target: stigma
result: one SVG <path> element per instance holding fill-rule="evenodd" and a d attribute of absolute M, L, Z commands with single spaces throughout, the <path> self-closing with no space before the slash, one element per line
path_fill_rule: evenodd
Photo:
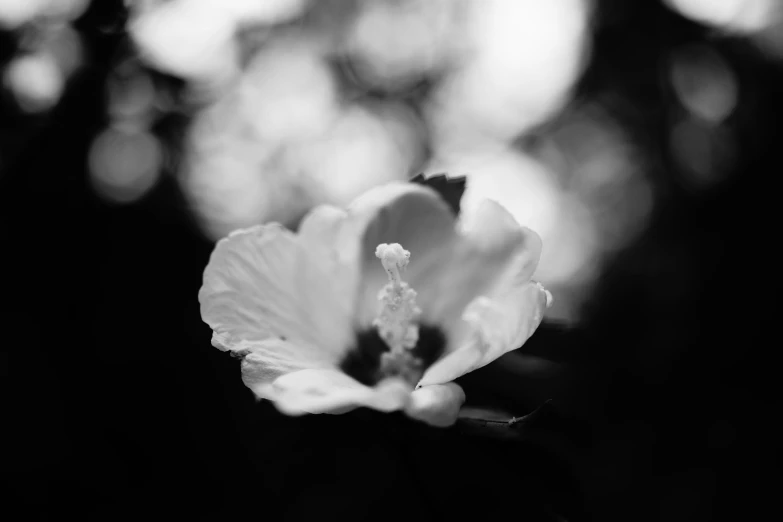
<path fill-rule="evenodd" d="M 410 260 L 410 253 L 397 243 L 378 245 L 375 254 L 381 262 L 389 278 L 388 283 L 378 292 L 378 300 L 381 304 L 378 314 L 369 327 L 357 330 L 354 348 L 348 351 L 339 366 L 343 371 L 363 384 L 371 386 L 386 378 L 397 377 L 409 383 L 412 388 L 419 382 L 425 370 L 444 353 L 448 340 L 440 326 L 420 323 L 421 311 L 416 304 L 417 293 L 403 279 L 403 274 Z"/>
<path fill-rule="evenodd" d="M 417 320 L 422 311 L 416 306 L 416 292 L 401 277 L 410 260 L 410 253 L 397 243 L 385 244 L 377 246 L 375 254 L 380 260 L 389 277 L 389 282 L 379 292 L 378 299 L 382 304 L 381 311 L 372 323 L 389 350 L 380 357 L 380 373 L 388 375 L 398 375 L 409 381 L 415 381 L 422 371 L 422 361 L 410 352 L 417 345 L 419 338 L 419 329 Z"/>
<path fill-rule="evenodd" d="M 389 282 L 379 292 L 378 299 L 382 304 L 381 311 L 372 323 L 392 352 L 398 352 L 412 348 L 416 345 L 418 338 L 418 327 L 415 321 L 422 312 L 416 305 L 416 293 L 402 278 L 401 274 L 407 266 L 410 258 L 410 252 L 405 250 L 398 244 L 380 244 L 376 250 L 376 255 L 381 261 L 389 277 Z"/>

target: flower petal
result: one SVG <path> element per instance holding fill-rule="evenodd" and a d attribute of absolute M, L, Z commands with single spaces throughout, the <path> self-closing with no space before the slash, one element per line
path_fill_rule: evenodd
<path fill-rule="evenodd" d="M 241 365 L 243 382 L 262 398 L 273 399 L 275 394 L 267 396 L 261 394 L 265 392 L 270 392 L 269 387 L 277 378 L 290 373 L 308 369 L 321 369 L 334 368 L 327 352 L 307 345 L 300 345 L 274 338 L 270 338 L 263 341 L 242 341 L 237 347 L 246 352 Z"/>
<path fill-rule="evenodd" d="M 460 409 L 466 398 L 463 389 L 454 382 L 446 384 L 439 384 L 423 387 L 413 392 L 410 402 L 404 412 L 412 418 L 419 420 L 436 427 L 447 427 L 453 425 L 457 420 Z"/>
<path fill-rule="evenodd" d="M 419 384 L 422 386 L 449 382 L 471 371 L 481 368 L 504 354 L 521 346 L 533 334 L 543 318 L 544 312 L 551 301 L 551 295 L 538 283 L 530 282 L 512 288 L 492 299 L 484 297 L 475 300 L 465 311 L 463 326 L 467 327 L 470 333 L 457 349 L 449 353 L 430 367 L 425 373 Z"/>
<path fill-rule="evenodd" d="M 515 218 L 500 204 L 492 200 L 485 200 L 480 204 L 475 212 L 467 215 L 463 214 L 458 224 L 460 231 L 471 241 L 480 243 L 495 234 L 508 233 L 519 233 L 523 235 L 522 246 L 509 266 L 510 270 L 507 276 L 499 278 L 497 291 L 503 292 L 511 284 L 521 285 L 529 281 L 532 277 L 538 265 L 542 250 L 542 241 L 539 235 L 531 229 L 519 225 Z"/>
<path fill-rule="evenodd" d="M 353 202 L 349 209 L 355 233 L 361 237 L 357 254 L 361 269 L 361 284 L 357 301 L 357 319 L 360 325 L 369 325 L 377 314 L 381 305 L 377 298 L 379 292 L 387 282 L 387 274 L 374 254 L 380 243 L 398 243 L 411 253 L 411 262 L 403 277 L 419 294 L 419 287 L 432 278 L 441 270 L 454 248 L 458 237 L 455 228 L 455 217 L 449 207 L 434 190 L 424 186 L 410 183 L 391 183 L 371 190 Z"/>
<path fill-rule="evenodd" d="M 454 217 L 443 200 L 430 189 L 409 184 L 389 184 L 364 195 L 352 205 L 349 213 L 363 218 L 358 221 L 364 229 L 360 254 L 362 274 L 357 313 L 360 325 L 369 325 L 378 312 L 380 304 L 377 299 L 378 292 L 386 282 L 386 274 L 374 253 L 379 243 L 398 243 L 411 252 L 411 263 L 403 276 L 417 293 L 417 304 L 422 311 L 421 323 L 440 326 L 450 334 L 447 351 L 455 348 L 451 333 L 458 328 L 465 308 L 480 295 L 490 295 L 516 281 L 526 281 L 535 269 L 541 250 L 541 239 L 532 230 L 521 227 L 503 207 L 492 201 L 486 201 L 464 225 L 464 235 L 457 234 Z"/>
<path fill-rule="evenodd" d="M 518 260 L 527 249 L 529 238 L 516 222 L 508 223 L 502 213 L 494 212 L 493 205 L 485 207 L 488 211 L 480 222 L 480 226 L 461 236 L 448 261 L 417 290 L 423 296 L 419 301 L 425 319 L 444 326 L 449 331 L 457 327 L 468 304 L 478 297 L 496 292 L 502 282 L 508 282 L 510 273 L 518 267 Z"/>
<path fill-rule="evenodd" d="M 303 219 L 299 227 L 298 236 L 312 256 L 331 267 L 339 262 L 340 246 L 338 242 L 338 238 L 348 216 L 347 212 L 340 208 L 329 205 L 319 205 L 310 211 Z"/>
<path fill-rule="evenodd" d="M 203 284 L 199 292 L 202 318 L 214 330 L 213 345 L 224 350 L 242 351 L 247 348 L 243 341 L 256 342 L 271 338 L 281 338 L 300 346 L 319 347 L 335 362 L 349 346 L 353 333 L 351 329 L 352 299 L 332 281 L 329 273 L 311 254 L 299 238 L 278 224 L 268 224 L 237 231 L 217 243 L 204 274 Z"/>
<path fill-rule="evenodd" d="M 280 411 L 289 415 L 299 415 L 309 413 L 342 413 L 355 407 L 367 407 L 385 412 L 404 409 L 410 400 L 412 389 L 409 385 L 398 379 L 388 379 L 373 387 L 363 385 L 339 370 L 329 369 L 308 369 L 283 375 L 270 384 L 255 385 L 250 388 L 260 397 L 271 399 Z"/>

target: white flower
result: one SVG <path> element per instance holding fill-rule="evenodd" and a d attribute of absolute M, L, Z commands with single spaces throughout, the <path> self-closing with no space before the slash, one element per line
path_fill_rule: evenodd
<path fill-rule="evenodd" d="M 213 328 L 213 346 L 242 355 L 242 378 L 259 398 L 269 399 L 285 414 L 340 413 L 362 406 L 388 412 L 402 410 L 412 417 L 440 427 L 454 424 L 465 394 L 453 380 L 522 345 L 536 329 L 552 296 L 531 278 L 540 257 L 541 241 L 535 232 L 521 226 L 496 202 L 486 201 L 468 222 L 459 220 L 438 193 L 428 187 L 409 183 L 393 183 L 372 189 L 354 201 L 346 210 L 330 206 L 318 206 L 305 217 L 297 235 L 274 223 L 235 231 L 217 243 L 205 272 L 199 295 L 202 319 Z"/>

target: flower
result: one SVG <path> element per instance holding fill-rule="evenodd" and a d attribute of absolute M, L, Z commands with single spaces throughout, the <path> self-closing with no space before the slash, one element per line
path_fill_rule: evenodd
<path fill-rule="evenodd" d="M 534 231 L 519 226 L 507 211 L 494 201 L 485 201 L 474 215 L 460 218 L 435 189 L 416 183 L 389 183 L 366 192 L 345 209 L 324 205 L 315 208 L 304 218 L 296 234 L 273 222 L 235 231 L 217 243 L 206 268 L 199 296 L 202 318 L 213 330 L 212 345 L 242 357 L 242 380 L 259 398 L 271 400 L 281 412 L 291 415 L 310 413 L 342 413 L 360 406 L 387 412 L 402 410 L 411 417 L 439 427 L 454 424 L 466 394 L 453 380 L 490 362 L 523 344 L 537 328 L 552 297 L 541 285 L 530 280 L 540 258 L 541 240 Z"/>

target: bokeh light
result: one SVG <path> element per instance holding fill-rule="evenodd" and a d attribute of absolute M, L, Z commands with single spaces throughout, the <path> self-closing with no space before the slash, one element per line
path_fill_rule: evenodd
<path fill-rule="evenodd" d="M 715 50 L 705 45 L 692 45 L 675 49 L 670 67 L 670 78 L 673 89 L 684 110 L 674 116 L 669 141 L 672 156 L 679 168 L 683 185 L 689 189 L 699 191 L 708 189 L 724 179 L 726 174 L 733 169 L 736 144 L 732 133 L 724 123 L 736 109 L 739 88 L 734 73 L 720 54 Z"/>
<path fill-rule="evenodd" d="M 224 9 L 231 14 L 238 25 L 249 24 L 260 24 L 271 25 L 284 23 L 294 18 L 302 12 L 310 0 L 266 0 L 262 1 L 254 0 L 196 0 Z"/>
<path fill-rule="evenodd" d="M 233 35 L 235 27 L 234 21 L 228 10 L 215 7 L 212 3 L 197 1 L 174 0 L 169 2 L 159 3 L 140 11 L 129 24 L 129 29 L 144 58 L 161 70 L 190 79 L 211 82 L 221 82 L 235 72 L 237 56 Z"/>
<path fill-rule="evenodd" d="M 670 136 L 670 145 L 673 156 L 678 165 L 683 176 L 683 182 L 689 188 L 697 190 L 708 188 L 725 179 L 726 174 L 731 171 L 734 166 L 735 154 L 735 142 L 730 131 L 725 128 L 712 126 L 698 119 L 685 117 L 674 123 Z"/>
<path fill-rule="evenodd" d="M 551 2 L 490 0 L 486 2 L 471 2 L 465 37 L 468 47 L 460 67 L 445 80 L 432 100 L 429 113 L 435 129 L 436 139 L 444 145 L 461 149 L 465 141 L 492 139 L 508 140 L 540 122 L 560 107 L 577 77 L 587 52 L 586 29 L 588 10 L 583 0 L 555 0 Z"/>
<path fill-rule="evenodd" d="M 33 0 L 33 3 L 37 2 L 42 6 L 39 14 L 45 17 L 62 22 L 75 20 L 82 15 L 89 5 L 91 0 Z"/>
<path fill-rule="evenodd" d="M 562 296 L 549 315 L 574 320 L 604 261 L 644 230 L 655 200 L 650 170 L 656 159 L 645 156 L 625 125 L 616 118 L 611 100 L 583 103 L 572 95 L 592 52 L 592 0 L 432 0 L 338 2 L 227 0 L 149 0 L 132 2 L 126 28 L 134 45 L 115 58 L 105 84 L 106 125 L 94 138 L 87 163 L 95 194 L 113 204 L 132 204 L 151 192 L 164 172 L 171 171 L 204 234 L 214 240 L 239 227 L 275 220 L 294 228 L 309 209 L 320 203 L 344 204 L 372 186 L 392 180 L 404 180 L 420 172 L 466 174 L 470 179 L 463 203 L 464 213 L 473 212 L 482 198 L 498 199 L 520 223 L 538 230 L 546 245 L 536 277 Z M 692 191 L 706 191 L 719 184 L 731 170 L 738 146 L 730 124 L 742 102 L 738 74 L 716 46 L 706 43 L 675 46 L 658 68 L 675 101 L 666 117 L 668 150 L 682 185 Z M 80 33 L 71 25 L 91 3 L 87 0 L 15 2 L 0 0 L 0 23 L 17 31 L 20 51 L 4 66 L 4 85 L 24 112 L 43 113 L 55 107 L 82 66 L 89 62 Z M 666 5 L 692 19 L 775 49 L 774 27 L 780 27 L 779 10 L 766 0 L 702 1 L 666 0 Z"/>
<path fill-rule="evenodd" d="M 72 21 L 80 16 L 90 4 L 90 0 L 0 0 L 0 27 L 15 29 L 33 20 L 37 17 L 43 17 L 62 22 Z"/>
<path fill-rule="evenodd" d="M 143 125 L 149 121 L 151 112 L 154 108 L 156 99 L 156 91 L 153 83 L 148 74 L 129 63 L 117 68 L 107 81 L 108 101 L 108 112 L 115 122 L 121 122 L 122 126 L 137 125 Z"/>
<path fill-rule="evenodd" d="M 10 91 L 22 111 L 30 113 L 46 113 L 57 105 L 70 79 L 82 65 L 85 58 L 81 35 L 69 24 L 82 14 L 90 4 L 90 0 L 0 0 L 0 29 L 12 30 L 9 35 L 14 43 L 16 52 L 5 65 L 3 76 L 5 88 Z"/>
<path fill-rule="evenodd" d="M 468 186 L 462 201 L 463 212 L 467 215 L 475 212 L 483 199 L 491 199 L 497 201 L 507 208 L 519 223 L 534 229 L 546 240 L 556 227 L 560 202 L 560 195 L 553 177 L 546 167 L 532 158 L 509 147 L 504 147 L 494 151 L 487 151 L 482 155 L 467 155 L 463 158 L 455 157 L 452 164 L 444 163 L 435 163 L 426 170 L 430 172 L 449 172 L 466 174 L 468 178 Z"/>
<path fill-rule="evenodd" d="M 275 170 L 264 171 L 264 158 L 250 150 L 229 150 L 214 154 L 207 152 L 192 155 L 187 171 L 183 172 L 183 188 L 205 232 L 212 238 L 222 237 L 237 228 L 242 228 L 268 221 L 273 215 L 277 221 L 289 222 L 306 209 L 309 201 L 300 202 L 297 207 L 294 197 L 296 185 L 292 179 L 277 179 Z M 274 207 L 275 201 L 286 204 L 281 208 Z"/>
<path fill-rule="evenodd" d="M 674 89 L 683 105 L 694 115 L 711 122 L 718 123 L 730 115 L 737 103 L 738 89 L 734 75 L 720 55 L 706 46 L 702 45 L 683 48 L 676 52 L 673 58 L 671 68 L 671 79 Z"/>
<path fill-rule="evenodd" d="M 608 165 L 618 171 L 629 166 L 621 130 L 593 133 L 612 136 L 599 146 L 583 146 L 590 125 L 573 125 L 569 139 L 548 137 L 550 155 L 532 154 L 515 145 L 522 135 L 562 112 L 590 52 L 588 35 L 591 3 L 581 0 L 533 1 L 379 1 L 342 4 L 323 18 L 324 3 L 272 2 L 267 12 L 254 10 L 251 2 L 172 1 L 143 3 L 135 10 L 131 32 L 147 65 L 187 80 L 184 95 L 194 113 L 178 179 L 205 232 L 214 240 L 236 228 L 273 220 L 293 226 L 309 208 L 320 203 L 345 204 L 366 189 L 389 180 L 405 179 L 421 171 L 470 175 L 463 211 L 472 213 L 481 198 L 493 198 L 506 205 L 518 221 L 539 231 L 546 245 L 538 276 L 545 284 L 583 287 L 599 265 L 601 256 L 632 236 L 628 230 L 640 228 L 647 213 L 644 209 L 624 227 L 606 225 L 626 208 L 593 197 L 587 180 Z M 143 74 L 122 74 L 109 81 L 110 111 L 117 125 L 131 113 L 144 113 L 158 94 Z M 552 158 L 570 147 L 592 150 L 570 171 Z M 576 300 L 568 300 L 553 312 L 567 318 L 576 308 Z M 609 184 L 619 192 L 635 184 L 613 179 L 601 183 L 603 194 Z M 365 91 L 388 93 L 382 97 L 365 97 Z M 415 98 L 410 97 L 420 85 L 430 85 Z M 584 177 L 581 186 L 567 179 Z M 300 17 L 294 27 L 283 23 Z"/>
<path fill-rule="evenodd" d="M 383 115 L 359 106 L 345 108 L 333 127 L 321 138 L 292 149 L 291 165 L 292 169 L 300 169 L 320 187 L 325 201 L 345 205 L 362 192 L 384 182 L 404 179 L 414 163 L 416 151 L 400 142 L 407 141 L 405 134 L 414 131 L 405 127 L 404 121 L 385 121 Z"/>
<path fill-rule="evenodd" d="M 665 0 L 665 2 L 685 16 L 696 21 L 728 30 L 742 32 L 755 32 L 767 26 L 779 13 L 781 6 L 778 0 Z"/>
<path fill-rule="evenodd" d="M 43 46 L 54 58 L 65 77 L 69 77 L 84 63 L 84 50 L 81 36 L 69 24 L 59 24 L 51 27 L 46 34 L 45 42 Z"/>
<path fill-rule="evenodd" d="M 453 42 L 457 40 L 457 10 L 459 2 L 439 0 L 408 0 L 400 2 L 364 2 L 347 38 L 346 47 L 361 81 L 388 90 L 400 89 L 409 86 L 435 70 L 446 67 L 452 54 Z"/>
<path fill-rule="evenodd" d="M 46 52 L 19 56 L 9 63 L 4 74 L 4 82 L 7 88 L 11 90 L 20 107 L 27 112 L 40 112 L 50 109 L 58 102 L 64 88 L 64 79 L 61 71 L 54 57 Z"/>
<path fill-rule="evenodd" d="M 33 19 L 42 9 L 48 2 L 48 0 L 0 0 L 0 27 L 13 29 Z"/>
<path fill-rule="evenodd" d="M 110 128 L 98 135 L 91 145 L 88 162 L 92 184 L 98 194 L 110 201 L 118 203 L 127 203 L 137 200 L 150 190 L 158 180 L 162 161 L 162 151 L 159 141 L 148 132 L 132 132 Z"/>
<path fill-rule="evenodd" d="M 298 39 L 292 40 L 284 39 L 281 43 L 259 52 L 248 65 L 238 83 L 237 92 L 241 106 L 241 117 L 250 125 L 259 140 L 270 143 L 294 141 L 320 135 L 338 116 L 338 90 L 332 73 L 312 43 Z"/>

